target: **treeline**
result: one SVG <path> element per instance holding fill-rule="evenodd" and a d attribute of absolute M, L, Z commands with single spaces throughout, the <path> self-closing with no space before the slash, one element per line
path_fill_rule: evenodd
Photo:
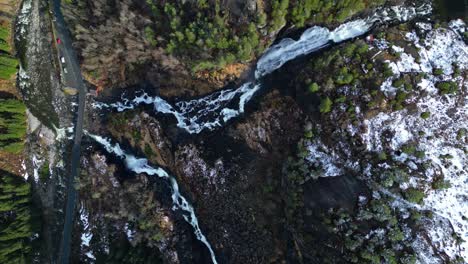
<path fill-rule="evenodd" d="M 154 38 L 163 36 L 166 41 L 160 44 L 169 52 L 193 61 L 192 72 L 208 69 L 221 68 L 228 64 L 236 62 L 247 62 L 263 51 L 270 41 L 269 36 L 288 24 L 303 27 L 306 22 L 321 23 L 328 23 L 341 22 L 358 12 L 366 8 L 382 4 L 386 0 L 381 0 L 370 2 L 362 0 L 346 0 L 332 1 L 310 0 L 277 0 L 261 5 L 257 5 L 255 10 L 250 13 L 246 12 L 242 20 L 233 20 L 232 10 L 220 7 L 220 1 L 216 0 L 209 4 L 205 1 L 192 2 L 160 3 L 160 1 L 146 0 L 152 13 L 153 26 L 147 26 L 145 30 L 147 39 L 157 46 L 159 42 Z"/>
<path fill-rule="evenodd" d="M 192 73 L 208 69 L 222 68 L 228 64 L 236 62 L 246 62 L 252 59 L 257 53 L 262 51 L 265 43 L 261 41 L 262 36 L 259 29 L 264 26 L 266 18 L 264 13 L 246 9 L 242 16 L 236 15 L 226 7 L 222 7 L 219 0 L 210 2 L 206 1 L 188 2 L 184 3 L 178 2 L 173 3 L 148 0 L 148 4 L 152 13 L 151 18 L 154 23 L 145 28 L 145 38 L 154 44 L 162 47 L 169 53 L 185 60 L 191 67 Z M 156 42 L 155 37 L 162 40 Z"/>
<path fill-rule="evenodd" d="M 360 11 L 382 4 L 385 0 L 370 1 L 362 0 L 305 0 L 239 1 L 204 0 L 196 1 L 121 0 L 110 3 L 103 0 L 89 1 L 75 0 L 64 3 L 64 13 L 76 40 L 75 46 L 79 49 L 85 74 L 95 80 L 104 80 L 103 86 L 128 80 L 129 73 L 147 73 L 149 65 L 171 71 L 196 73 L 221 69 L 228 65 L 236 63 L 246 63 L 258 57 L 271 43 L 281 28 L 290 26 L 303 27 L 308 23 L 321 24 L 339 23 Z"/>
<path fill-rule="evenodd" d="M 23 141 L 26 134 L 26 118 L 25 113 L 26 107 L 20 100 L 16 99 L 0 99 L 0 151 L 4 151 L 15 154 L 19 154 L 23 149 Z"/>
<path fill-rule="evenodd" d="M 31 198 L 31 186 L 20 177 L 9 173 L 0 169 L 0 263 L 31 263 L 32 255 L 32 245 L 35 233 L 33 230 L 37 230 L 39 225 L 36 217 L 33 217 L 33 210 Z"/>

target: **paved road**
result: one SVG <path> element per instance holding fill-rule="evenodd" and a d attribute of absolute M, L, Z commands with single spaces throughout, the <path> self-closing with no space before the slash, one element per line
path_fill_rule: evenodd
<path fill-rule="evenodd" d="M 57 44 L 59 54 L 64 57 L 66 62 L 67 74 L 62 72 L 64 85 L 78 89 L 78 111 L 76 116 L 74 141 L 72 150 L 70 172 L 67 183 L 67 195 L 65 217 L 63 231 L 58 258 L 58 263 L 63 264 L 69 263 L 71 243 L 71 234 L 73 227 L 77 192 L 74 187 L 75 179 L 79 173 L 80 155 L 80 148 L 83 131 L 83 117 L 84 113 L 86 88 L 84 83 L 82 77 L 77 57 L 72 46 L 72 41 L 62 14 L 60 8 L 60 0 L 50 0 L 53 4 L 53 16 L 56 18 L 54 24 L 56 31 L 56 37 L 61 38 L 61 44 Z"/>

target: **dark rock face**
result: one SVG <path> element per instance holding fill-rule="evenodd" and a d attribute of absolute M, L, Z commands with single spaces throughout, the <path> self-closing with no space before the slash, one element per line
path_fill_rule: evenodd
<path fill-rule="evenodd" d="M 263 194 L 264 181 L 280 181 L 282 163 L 300 136 L 302 127 L 301 112 L 291 98 L 283 97 L 277 93 L 271 93 L 263 99 L 259 110 L 239 123 L 233 125 L 225 132 L 207 139 L 202 143 L 193 143 L 178 147 L 175 156 L 175 164 L 174 171 L 194 202 L 201 224 L 219 257 L 220 263 L 269 263 L 275 260 L 284 258 L 283 228 L 279 222 L 283 213 L 281 207 L 281 198 L 271 199 Z"/>
<path fill-rule="evenodd" d="M 167 195 L 170 191 L 163 181 L 157 181 L 144 175 L 138 175 L 131 179 L 121 180 L 127 177 L 126 171 L 98 151 L 92 150 L 90 157 L 82 159 L 83 167 L 86 169 L 79 181 L 80 197 L 80 215 L 75 229 L 81 233 L 81 241 L 79 236 L 75 237 L 73 248 L 76 258 L 74 263 L 83 263 L 80 261 L 92 255 L 100 263 L 119 263 L 124 260 L 149 262 L 154 263 L 201 263 L 210 258 L 203 256 L 204 246 L 197 241 L 190 226 L 184 221 L 180 215 L 172 210 L 172 202 Z M 136 254 L 128 259 L 120 253 L 124 249 L 128 249 L 128 254 Z M 90 237 L 88 245 L 83 244 L 83 236 Z"/>
<path fill-rule="evenodd" d="M 292 98 L 288 97 L 282 97 L 276 92 L 272 92 L 265 98 L 260 111 L 254 113 L 245 121 L 237 125 L 236 128 L 231 130 L 234 137 L 238 137 L 245 141 L 249 148 L 255 152 L 263 155 L 280 154 L 284 152 L 284 147 L 295 143 L 302 132 L 303 123 L 302 112 Z"/>

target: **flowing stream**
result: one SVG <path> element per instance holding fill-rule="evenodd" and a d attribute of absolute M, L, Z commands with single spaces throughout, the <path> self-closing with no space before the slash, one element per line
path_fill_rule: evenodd
<path fill-rule="evenodd" d="M 405 22 L 420 16 L 429 14 L 432 10 L 431 4 L 424 4 L 418 7 L 397 6 L 379 9 L 371 16 L 364 19 L 358 19 L 343 24 L 332 31 L 324 27 L 314 26 L 304 31 L 297 41 L 287 37 L 269 48 L 257 62 L 254 81 L 245 83 L 236 89 L 227 89 L 215 92 L 199 99 L 175 102 L 171 104 L 159 96 L 150 96 L 146 93 L 142 93 L 132 99 L 122 97 L 121 101 L 109 104 L 95 102 L 93 106 L 99 109 L 114 109 L 120 112 L 134 108 L 142 104 L 153 105 L 155 111 L 164 114 L 171 114 L 176 118 L 178 127 L 185 129 L 188 133 L 195 134 L 199 133 L 206 129 L 211 130 L 222 126 L 231 119 L 243 113 L 246 105 L 261 88 L 262 78 L 283 66 L 287 62 L 299 57 L 315 52 L 328 46 L 364 35 L 375 26 L 385 23 L 400 22 Z M 120 157 L 128 168 L 136 173 L 143 173 L 169 179 L 172 190 L 173 210 L 180 209 L 183 213 L 183 217 L 194 228 L 196 237 L 206 245 L 211 255 L 213 263 L 217 263 L 214 252 L 206 238 L 201 231 L 193 208 L 180 193 L 176 179 L 161 168 L 150 166 L 147 159 L 136 157 L 123 151 L 118 144 L 112 145 L 109 140 L 97 135 L 88 135 L 105 147 L 107 151 Z"/>
<path fill-rule="evenodd" d="M 144 158 L 138 158 L 131 154 L 127 153 L 121 148 L 119 144 L 112 145 L 110 140 L 97 135 L 87 134 L 93 139 L 104 147 L 106 151 L 115 155 L 122 159 L 126 167 L 132 171 L 139 174 L 141 173 L 145 173 L 151 176 L 155 175 L 161 178 L 164 178 L 169 180 L 172 191 L 171 197 L 173 202 L 173 210 L 181 210 L 184 219 L 194 228 L 194 232 L 198 240 L 205 244 L 209 251 L 213 263 L 217 264 L 216 257 L 209 243 L 199 227 L 198 220 L 195 214 L 194 208 L 192 206 L 180 193 L 178 184 L 175 178 L 169 175 L 166 171 L 159 167 L 154 167 L 148 164 L 148 160 Z"/>
<path fill-rule="evenodd" d="M 353 20 L 343 24 L 332 31 L 324 27 L 314 26 L 304 31 L 298 40 L 287 38 L 270 47 L 258 61 L 255 73 L 255 81 L 245 83 L 236 89 L 227 89 L 219 91 L 198 99 L 177 102 L 173 105 L 158 96 L 150 97 L 146 92 L 132 99 L 122 98 L 122 101 L 109 104 L 98 102 L 94 103 L 94 107 L 99 109 L 108 108 L 124 111 L 128 109 L 132 109 L 141 104 L 153 105 L 156 112 L 173 115 L 177 120 L 177 126 L 192 134 L 196 134 L 206 129 L 213 130 L 217 127 L 221 127 L 229 120 L 245 112 L 245 106 L 261 88 L 261 79 L 281 67 L 287 62 L 299 57 L 312 53 L 330 45 L 342 42 L 363 35 L 373 27 L 383 23 L 400 22 L 406 22 L 416 17 L 429 14 L 432 9 L 431 4 L 424 4 L 418 7 L 395 6 L 378 10 L 375 14 L 364 19 Z"/>

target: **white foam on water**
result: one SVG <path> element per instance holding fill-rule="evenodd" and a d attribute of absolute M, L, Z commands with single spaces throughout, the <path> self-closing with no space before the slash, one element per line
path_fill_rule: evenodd
<path fill-rule="evenodd" d="M 397 6 L 379 10 L 372 16 L 365 19 L 358 19 L 344 23 L 332 31 L 324 27 L 314 26 L 304 31 L 298 41 L 288 38 L 283 39 L 278 43 L 270 47 L 258 61 L 255 73 L 256 81 L 248 82 L 235 89 L 228 89 L 216 92 L 202 98 L 186 101 L 180 101 L 172 105 L 159 96 L 152 97 L 145 93 L 132 99 L 122 98 L 121 102 L 106 104 L 98 101 L 92 105 L 97 109 L 110 108 L 117 109 L 117 111 L 125 111 L 141 104 L 153 104 L 155 111 L 166 114 L 172 114 L 177 120 L 177 126 L 192 134 L 197 134 L 206 129 L 211 130 L 221 126 L 229 120 L 245 112 L 245 106 L 262 87 L 256 82 L 261 78 L 279 68 L 287 62 L 300 56 L 309 54 L 333 43 L 337 43 L 363 35 L 377 24 L 390 21 L 407 21 L 418 15 L 424 15 L 431 12 L 431 6 L 426 4 L 417 8 L 413 7 Z M 240 98 L 235 110 L 230 106 L 234 100 Z"/>
<path fill-rule="evenodd" d="M 405 22 L 419 15 L 425 15 L 431 12 L 431 6 L 426 4 L 417 8 L 413 7 L 397 6 L 389 8 L 385 8 L 377 12 L 372 16 L 365 19 L 359 19 L 344 23 L 332 31 L 326 28 L 315 26 L 306 30 L 297 41 L 290 38 L 283 39 L 278 43 L 270 47 L 258 61 L 255 76 L 259 79 L 284 65 L 287 62 L 300 56 L 306 55 L 323 48 L 333 43 L 339 43 L 363 35 L 367 32 L 374 26 L 380 23 L 394 21 Z"/>
<path fill-rule="evenodd" d="M 179 101 L 173 106 L 162 98 L 157 96 L 152 97 L 145 92 L 131 100 L 122 97 L 122 101 L 110 104 L 106 104 L 101 102 L 95 102 L 92 106 L 99 109 L 112 108 L 120 112 L 134 108 L 140 104 L 153 105 L 156 112 L 167 114 L 171 114 L 177 119 L 177 126 L 184 129 L 188 132 L 197 134 L 205 129 L 212 130 L 223 125 L 231 119 L 245 112 L 245 106 L 260 89 L 260 85 L 247 82 L 237 89 L 222 90 L 201 98 L 187 101 Z M 237 105 L 232 105 L 235 98 L 238 99 Z"/>
<path fill-rule="evenodd" d="M 43 161 L 42 160 L 37 158 L 36 155 L 33 154 L 32 158 L 33 170 L 33 176 L 36 183 L 40 182 L 39 181 L 39 169 L 42 165 Z"/>
<path fill-rule="evenodd" d="M 210 252 L 213 263 L 217 264 L 216 257 L 209 242 L 201 230 L 193 207 L 180 193 L 178 184 L 175 178 L 169 175 L 166 171 L 159 167 L 154 167 L 148 164 L 148 160 L 143 158 L 138 158 L 133 155 L 126 152 L 122 149 L 118 143 L 113 145 L 110 140 L 100 136 L 87 133 L 90 137 L 103 146 L 107 152 L 114 154 L 124 160 L 124 163 L 127 168 L 138 174 L 145 173 L 151 176 L 155 175 L 159 177 L 168 179 L 170 183 L 172 191 L 171 197 L 173 201 L 173 210 L 179 210 L 183 211 L 183 218 L 194 228 L 194 232 L 198 240 L 205 244 L 209 251 Z"/>

